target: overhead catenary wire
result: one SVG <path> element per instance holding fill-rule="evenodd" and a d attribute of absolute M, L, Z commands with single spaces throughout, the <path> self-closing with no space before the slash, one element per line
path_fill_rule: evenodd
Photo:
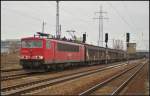
<path fill-rule="evenodd" d="M 125 10 L 125 12 L 129 15 L 127 15 L 130 19 L 131 22 L 134 27 L 134 29 L 138 29 L 139 28 L 135 28 L 135 24 L 136 25 L 133 21 L 133 19 L 131 15 L 131 14 L 128 13 L 128 8 L 125 3 L 125 1 L 122 1 L 122 4 Z"/>
<path fill-rule="evenodd" d="M 9 25 L 6 26 L 12 27 L 14 30 L 14 26 L 16 27 L 18 26 L 15 26 L 17 24 L 13 24 L 13 28 L 12 26 L 11 24 L 11 26 Z M 14 9 L 12 13 L 14 13 L 15 15 L 16 11 L 15 13 Z M 30 25 L 31 30 L 33 30 L 31 27 L 34 27 L 32 26 L 31 26 Z M 19 15 L 23 16 L 24 15 L 19 14 Z M 10 11 L 11 10 L 12 12 L 12 9 L 8 10 Z M 10 24 L 12 23 L 8 23 Z M 30 24 L 29 22 L 28 24 Z M 25 23 L 25 22 L 24 21 L 24 23 Z M 36 24 L 37 24 L 37 23 L 36 22 Z"/>
<path fill-rule="evenodd" d="M 132 30 L 133 30 L 133 26 L 132 28 L 131 26 L 128 22 L 119 12 L 115 7 L 116 6 L 113 6 L 108 0 L 107 2 L 115 11 L 121 19 L 127 26 L 128 24 L 128 27 Z"/>
<path fill-rule="evenodd" d="M 41 23 L 42 21 L 43 23 L 43 19 L 40 18 L 36 16 L 32 16 L 35 14 L 32 14 L 32 15 L 26 12 L 20 11 L 12 8 L 12 6 L 10 9 L 8 5 L 5 6 L 7 7 L 2 7 L 4 11 L 5 8 L 5 11 L 11 11 L 9 12 L 14 11 L 11 13 L 16 13 L 16 14 L 24 17 L 29 18 L 33 20 L 37 20 L 36 21 Z M 39 13 L 37 9 L 33 8 L 32 9 L 36 10 L 36 14 Z M 52 27 L 56 26 L 49 23 L 46 24 L 51 25 L 52 25 Z M 29 7 L 27 5 L 24 7 Z M 14 4 L 14 6 L 15 6 L 15 5 Z M 38 16 L 39 16 L 39 15 L 38 14 Z"/>
<path fill-rule="evenodd" d="M 24 12 L 20 12 L 21 11 L 15 10 L 11 8 L 10 10 L 9 6 L 7 6 L 7 10 L 9 10 L 9 11 L 12 10 L 14 12 L 15 11 L 16 14 L 20 15 L 20 16 L 23 16 L 28 18 L 29 17 L 30 19 L 33 19 L 40 22 L 41 23 L 43 19 L 41 19 L 31 15 L 32 14 L 24 13 Z M 89 25 L 88 23 L 90 22 L 85 20 L 83 18 L 81 18 L 81 16 L 79 16 L 77 14 L 74 14 L 74 13 L 67 11 L 61 8 L 62 11 L 64 11 L 66 13 L 73 16 L 73 18 L 75 18 L 82 23 Z M 47 25 L 51 25 L 51 24 L 47 23 L 46 21 Z M 55 25 L 52 25 L 53 28 Z M 55 7 L 55 5 L 53 5 L 53 7 Z M 35 9 L 35 8 L 32 8 L 32 9 Z M 50 6 L 52 6 L 52 4 Z M 62 25 L 63 26 L 63 24 Z M 38 12 L 37 12 L 38 13 Z M 88 23 L 87 23 L 88 22 Z"/>
<path fill-rule="evenodd" d="M 29 27 L 30 30 L 32 30 L 33 32 L 36 31 L 36 29 L 32 27 L 36 27 L 37 25 L 40 26 L 41 23 L 42 23 L 42 20 L 40 18 L 37 18 L 38 17 L 32 16 L 30 14 L 16 10 L 15 10 L 11 8 L 11 9 L 10 8 L 7 8 L 7 11 L 8 11 L 14 14 L 19 15 L 19 16 L 22 16 L 26 18 L 31 19 L 37 21 L 38 22 L 26 23 L 26 24 L 31 24 L 32 26 Z M 14 29 L 14 25 L 9 26 L 10 27 Z M 31 22 L 31 20 L 25 20 L 29 22 Z M 5 12 L 6 12 L 6 9 L 5 9 Z M 33 26 L 33 25 L 36 25 L 36 26 Z M 51 26 L 51 27 L 54 27 L 54 26 Z M 15 26 L 16 28 L 17 26 Z M 24 22 L 25 23 L 25 22 Z M 34 24 L 33 24 L 34 23 Z M 8 25 L 7 25 L 8 26 Z M 39 30 L 40 30 L 40 29 Z"/>
<path fill-rule="evenodd" d="M 128 16 L 129 17 L 132 24 L 133 26 L 134 24 L 134 27 L 137 31 L 138 29 L 139 28 L 135 28 L 136 25 L 133 21 L 133 19 L 131 15 L 129 13 Z M 122 1 L 122 4 L 125 10 L 126 8 L 127 12 L 128 14 L 128 8 L 125 3 L 125 1 Z M 141 32 L 140 38 L 142 35 L 141 41 L 144 42 L 143 37 L 143 32 Z M 139 39 L 138 40 L 134 40 L 138 42 L 141 40 Z M 141 43 L 141 47 L 142 45 L 144 43 Z"/>
<path fill-rule="evenodd" d="M 42 20 L 41 19 L 34 16 L 32 16 L 26 13 L 12 9 L 13 8 L 9 9 L 11 8 L 7 9 L 9 11 L 13 13 L 15 12 L 15 13 L 20 15 L 21 16 L 28 17 L 34 20 L 39 21 L 41 22 Z"/>
<path fill-rule="evenodd" d="M 79 16 L 72 12 L 72 13 L 62 8 L 61 10 L 68 14 L 73 16 L 73 18 L 75 18 L 79 21 L 86 24 L 85 22 L 88 22 L 89 24 L 89 21 L 87 21 Z"/>
<path fill-rule="evenodd" d="M 60 11 L 62 11 L 68 14 L 68 15 L 72 15 L 74 19 L 75 17 L 76 19 L 77 20 L 83 23 L 88 24 L 84 22 L 87 22 L 89 23 L 91 21 L 87 21 L 84 19 L 80 17 L 84 17 L 82 16 L 80 16 L 74 13 L 75 12 L 70 12 L 62 7 L 61 7 Z M 56 6 L 51 4 L 49 4 L 54 7 Z"/>
<path fill-rule="evenodd" d="M 115 11 L 121 19 L 130 29 L 130 30 L 134 31 L 132 33 L 135 31 L 134 29 L 131 25 L 125 18 L 125 16 L 124 18 L 116 8 L 117 7 L 113 6 L 110 2 L 106 2 L 112 7 L 112 9 L 116 10 Z M 123 36 L 125 36 L 125 31 L 124 34 Z M 122 37 L 122 36 L 121 35 L 121 37 Z M 126 45 L 126 44 L 125 43 L 125 45 Z"/>
<path fill-rule="evenodd" d="M 33 16 L 32 15 L 27 13 L 28 12 L 24 12 L 10 8 L 8 6 L 7 11 L 9 11 L 14 14 L 16 14 L 20 16 L 22 16 L 29 19 L 35 20 L 37 22 L 32 22 L 32 25 L 34 25 L 38 26 L 36 25 L 40 26 L 43 21 L 44 20 L 37 17 Z M 52 24 L 46 22 L 47 25 L 51 25 L 52 26 L 47 28 L 54 28 L 56 26 Z M 30 20 L 26 20 L 26 21 L 31 22 Z M 30 22 L 29 24 L 31 24 Z M 6 10 L 5 11 L 6 13 Z M 33 24 L 33 23 L 34 23 L 35 24 Z M 31 27 L 31 26 L 30 25 L 30 27 Z"/>
<path fill-rule="evenodd" d="M 9 8 L 9 6 L 7 6 L 5 8 L 3 7 L 5 9 L 5 12 L 6 10 L 12 12 L 13 14 L 16 14 L 20 16 L 22 16 L 26 18 L 28 18 L 33 20 L 36 20 L 38 23 L 35 23 L 36 25 L 40 25 L 43 19 L 40 19 L 40 18 L 33 16 L 34 15 L 28 14 L 27 12 L 22 12 L 23 11 L 16 10 L 12 8 Z M 48 23 L 46 21 L 47 25 L 52 25 L 51 27 L 55 27 L 56 26 Z M 35 9 L 35 8 L 34 8 Z M 29 21 L 30 21 L 30 20 Z M 31 24 L 31 23 L 30 24 Z M 39 23 L 40 23 L 40 24 Z"/>
<path fill-rule="evenodd" d="M 40 22 L 41 23 L 43 19 L 38 18 L 34 16 L 32 16 L 29 14 L 24 12 L 20 12 L 20 11 L 8 8 L 6 9 L 10 11 L 11 10 L 15 11 L 15 13 L 21 16 L 28 17 L 26 18 L 30 17 L 28 18 L 33 19 Z M 68 12 L 67 10 L 67 13 L 65 9 L 65 12 L 63 9 L 64 12 L 70 15 L 74 16 L 74 18 L 75 18 L 81 22 L 85 24 L 88 24 L 84 22 L 89 22 L 87 21 L 86 21 L 76 16 L 73 15 L 76 15 Z M 53 25 L 50 27 L 55 27 L 55 25 L 50 24 L 46 22 L 48 26 L 49 25 Z M 61 26 L 66 27 L 64 25 Z M 53 6 L 55 7 L 54 4 Z M 34 9 L 36 8 L 31 8 Z M 50 4 L 50 6 L 51 6 L 51 5 Z M 38 13 L 38 12 L 37 11 L 37 13 Z M 37 23 L 36 22 L 36 24 L 37 24 Z"/>
<path fill-rule="evenodd" d="M 89 25 L 90 21 L 86 21 L 85 19 L 81 18 L 82 17 L 72 12 L 69 12 L 68 10 L 65 10 L 64 8 L 61 8 L 61 11 L 62 11 L 68 14 L 68 15 L 73 16 L 72 18 L 74 18 L 79 21 L 79 22 L 84 23 L 81 25 L 86 26 Z M 67 28 L 66 26 L 62 24 L 62 26 Z M 90 29 L 91 27 L 89 27 Z M 76 33 L 78 33 L 78 31 Z M 83 24 L 84 24 L 84 25 Z M 67 25 L 68 26 L 68 25 Z"/>
<path fill-rule="evenodd" d="M 126 16 L 128 16 L 131 22 L 132 26 L 135 26 L 133 27 L 136 33 L 137 33 L 138 30 L 138 27 L 137 29 L 135 22 L 134 24 L 133 19 L 131 15 L 131 14 L 128 13 L 128 10 L 129 12 L 127 5 L 126 7 L 125 1 L 122 1 L 122 4 L 126 13 L 129 14 Z M 134 40 L 138 42 L 140 41 L 136 40 Z M 137 35 L 139 34 L 135 34 Z M 133 32 L 132 31 L 132 33 L 133 33 Z"/>

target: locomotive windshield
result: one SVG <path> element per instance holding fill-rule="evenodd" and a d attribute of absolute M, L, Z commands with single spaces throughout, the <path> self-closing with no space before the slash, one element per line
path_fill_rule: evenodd
<path fill-rule="evenodd" d="M 42 48 L 42 40 L 23 40 L 21 44 L 22 44 L 22 48 Z"/>

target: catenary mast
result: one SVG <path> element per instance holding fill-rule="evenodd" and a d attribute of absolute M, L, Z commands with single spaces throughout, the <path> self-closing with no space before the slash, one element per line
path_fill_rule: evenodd
<path fill-rule="evenodd" d="M 56 3 L 57 3 L 56 12 L 56 38 L 60 38 L 60 34 L 61 35 L 59 28 L 60 30 L 59 25 L 59 1 L 57 0 Z"/>

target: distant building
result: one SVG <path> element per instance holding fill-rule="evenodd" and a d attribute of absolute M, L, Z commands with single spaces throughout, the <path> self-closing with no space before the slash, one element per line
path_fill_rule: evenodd
<path fill-rule="evenodd" d="M 136 52 L 136 43 L 128 43 L 127 46 L 127 52 L 130 54 L 135 54 Z"/>
<path fill-rule="evenodd" d="M 7 39 L 9 40 L 5 40 L 1 41 L 1 53 L 9 53 L 13 51 L 14 52 L 19 51 L 19 50 L 21 46 L 21 41 L 17 39 Z"/>

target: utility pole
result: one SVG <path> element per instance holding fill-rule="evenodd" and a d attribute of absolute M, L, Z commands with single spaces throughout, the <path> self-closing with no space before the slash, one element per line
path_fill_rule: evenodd
<path fill-rule="evenodd" d="M 103 13 L 107 13 L 105 12 L 103 12 L 102 7 L 101 5 L 100 7 L 100 11 L 99 12 L 95 12 L 95 13 L 99 13 L 99 17 L 97 18 L 92 18 L 95 19 L 99 19 L 99 33 L 98 46 L 102 45 L 101 46 L 103 47 L 103 19 L 107 19 L 109 18 L 105 18 L 103 17 Z M 100 42 L 101 42 L 102 43 L 100 43 Z"/>
<path fill-rule="evenodd" d="M 61 25 L 59 25 L 59 31 L 61 34 Z"/>
<path fill-rule="evenodd" d="M 42 33 L 44 33 L 44 29 L 46 22 L 43 21 L 42 26 Z"/>
<path fill-rule="evenodd" d="M 57 3 L 56 14 L 56 38 L 60 38 L 60 34 L 61 36 L 59 25 L 60 27 L 59 22 L 59 1 L 57 0 L 56 3 Z"/>

